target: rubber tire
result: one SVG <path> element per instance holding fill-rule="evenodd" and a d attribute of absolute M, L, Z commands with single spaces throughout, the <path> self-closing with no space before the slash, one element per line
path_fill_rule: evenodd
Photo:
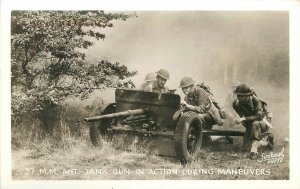
<path fill-rule="evenodd" d="M 103 141 L 103 140 L 107 141 L 111 141 L 112 139 L 112 133 L 111 133 L 106 129 L 109 127 L 113 124 L 113 121 L 107 120 L 101 120 L 103 121 L 93 123 L 90 127 L 89 132 L 91 141 L 94 146 L 98 147 L 102 147 Z M 102 115 L 109 114 L 117 112 L 116 111 L 115 103 L 111 103 L 104 106 L 103 107 L 101 110 L 100 114 Z"/>
<path fill-rule="evenodd" d="M 197 113 L 190 111 L 186 112 L 184 112 L 181 116 L 177 124 L 175 132 L 175 148 L 177 156 L 182 164 L 185 164 L 190 163 L 195 160 L 200 151 L 201 145 L 202 144 L 203 132 L 202 133 L 203 127 L 199 117 Z M 196 137 L 195 141 L 194 141 L 192 149 L 188 149 L 188 145 L 189 131 L 191 129 L 195 129 Z"/>

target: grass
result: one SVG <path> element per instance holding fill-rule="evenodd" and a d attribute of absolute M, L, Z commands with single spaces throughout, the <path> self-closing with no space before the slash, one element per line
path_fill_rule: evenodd
<path fill-rule="evenodd" d="M 285 146 L 285 157 L 283 163 L 272 164 L 251 160 L 247 157 L 247 153 L 241 152 L 240 148 L 241 144 L 241 137 L 234 138 L 234 144 L 229 144 L 225 141 L 221 140 L 215 142 L 210 146 L 202 148 L 197 160 L 189 165 L 182 166 L 177 159 L 173 158 L 161 157 L 138 152 L 139 151 L 129 151 L 117 150 L 112 147 L 110 143 L 106 143 L 102 149 L 96 148 L 92 146 L 88 138 L 77 139 L 69 137 L 64 139 L 58 144 L 53 144 L 53 141 L 47 140 L 31 148 L 22 148 L 17 150 L 13 150 L 12 156 L 13 168 L 12 173 L 13 179 L 19 179 L 68 180 L 154 180 L 233 180 L 237 179 L 256 180 L 284 180 L 289 178 L 289 167 L 288 146 Z M 281 141 L 277 141 L 274 153 L 280 151 L 283 146 Z M 243 170 L 243 174 L 230 174 L 239 169 Z M 28 168 L 34 168 L 33 174 L 28 174 Z M 259 172 L 254 174 L 250 171 L 256 171 L 257 168 Z M 262 151 L 268 155 L 269 151 Z M 271 173 L 266 175 L 268 171 Z"/>
<path fill-rule="evenodd" d="M 257 92 L 264 91 L 266 92 L 260 96 L 266 96 L 268 100 L 270 110 L 275 115 L 272 123 L 274 127 L 273 131 L 275 135 L 275 147 L 272 153 L 279 153 L 284 146 L 284 159 L 282 163 L 275 163 L 259 162 L 255 160 L 250 160 L 247 153 L 241 151 L 242 142 L 241 137 L 236 137 L 233 144 L 229 144 L 223 140 L 216 141 L 210 146 L 202 148 L 200 153 L 196 161 L 183 167 L 177 159 L 157 156 L 143 153 L 136 149 L 129 151 L 118 150 L 112 147 L 111 143 L 106 143 L 102 149 L 96 148 L 92 146 L 87 132 L 85 131 L 80 138 L 74 138 L 69 135 L 63 136 L 61 140 L 47 139 L 40 142 L 31 140 L 30 137 L 24 137 L 19 130 L 12 129 L 12 161 L 13 167 L 12 174 L 12 178 L 23 180 L 29 179 L 58 180 L 104 180 L 108 179 L 113 180 L 130 180 L 134 179 L 139 180 L 151 180 L 155 179 L 162 180 L 256 180 L 284 180 L 289 179 L 289 146 L 284 142 L 284 138 L 289 137 L 289 102 L 286 98 L 288 93 L 286 90 L 276 90 L 264 87 L 262 91 L 257 88 Z M 259 153 L 271 154 L 270 151 L 264 150 Z M 242 171 L 241 174 L 231 174 L 236 171 Z M 75 114 L 79 117 L 84 116 Z M 252 173 L 257 170 L 258 172 Z"/>

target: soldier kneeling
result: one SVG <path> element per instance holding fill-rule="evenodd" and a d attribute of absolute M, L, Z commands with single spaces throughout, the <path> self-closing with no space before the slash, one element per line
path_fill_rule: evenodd
<path fill-rule="evenodd" d="M 257 159 L 258 155 L 257 151 L 259 147 L 264 146 L 268 146 L 271 151 L 273 148 L 273 144 L 274 136 L 270 133 L 266 133 L 272 125 L 270 123 L 271 119 L 268 117 L 269 113 L 264 111 L 263 105 L 262 101 L 257 98 L 256 95 L 253 95 L 253 91 L 245 84 L 240 84 L 234 91 L 237 95 L 237 99 L 233 103 L 233 108 L 240 117 L 235 119 L 237 124 L 242 123 L 246 129 L 244 137 L 243 146 L 244 149 L 247 148 L 248 142 L 249 140 L 251 142 L 250 159 Z"/>

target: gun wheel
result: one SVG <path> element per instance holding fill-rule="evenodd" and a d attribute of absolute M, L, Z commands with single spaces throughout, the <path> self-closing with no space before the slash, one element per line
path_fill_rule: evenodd
<path fill-rule="evenodd" d="M 197 156 L 200 151 L 202 140 L 203 135 L 202 132 L 202 127 L 201 122 L 198 115 L 194 112 L 189 111 L 182 114 L 177 124 L 175 132 L 175 146 L 177 155 L 183 165 L 184 164 L 189 163 L 195 160 Z"/>
<path fill-rule="evenodd" d="M 96 122 L 90 126 L 90 131 L 89 129 L 90 137 L 91 141 L 94 146 L 98 146 L 101 147 L 102 145 L 102 140 L 109 141 L 111 141 L 113 136 L 113 134 L 112 132 L 108 130 L 115 122 L 115 119 L 108 119 L 97 122 Z M 101 110 L 101 115 L 115 113 L 116 111 L 115 103 L 111 103 L 113 104 L 108 104 L 104 106 L 103 107 Z"/>

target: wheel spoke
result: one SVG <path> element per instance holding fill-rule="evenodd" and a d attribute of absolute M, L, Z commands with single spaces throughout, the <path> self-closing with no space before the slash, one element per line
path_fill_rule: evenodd
<path fill-rule="evenodd" d="M 191 153 L 193 153 L 193 151 L 194 151 L 197 139 L 197 131 L 194 126 L 191 126 L 188 131 L 187 144 L 188 151 Z"/>

